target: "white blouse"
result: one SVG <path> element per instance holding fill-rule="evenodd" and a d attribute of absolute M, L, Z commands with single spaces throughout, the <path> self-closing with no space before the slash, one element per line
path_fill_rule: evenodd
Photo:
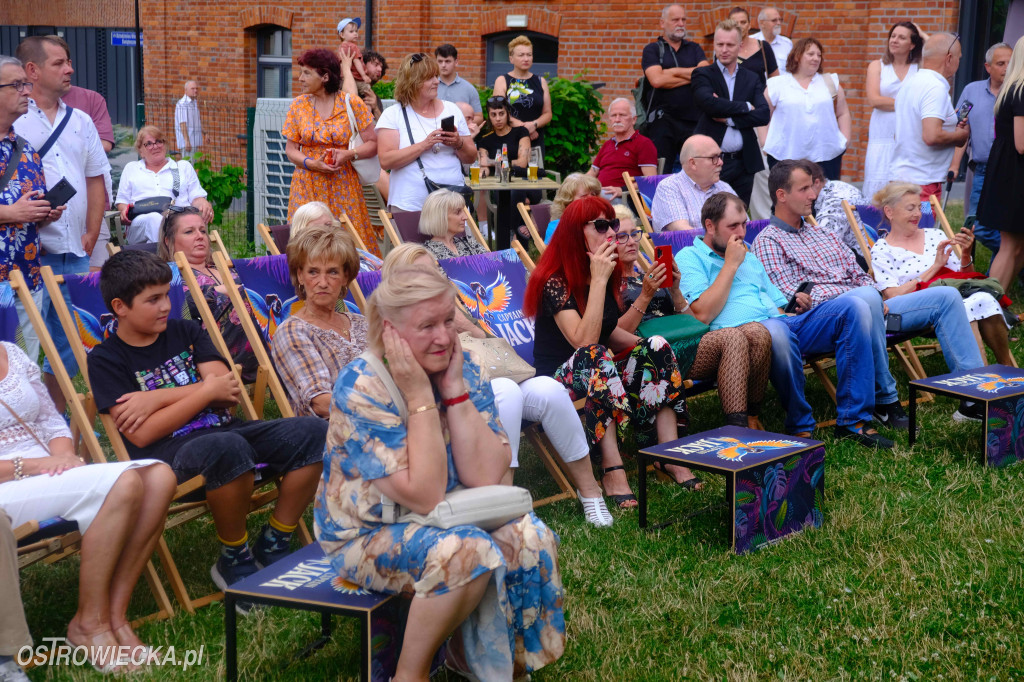
<path fill-rule="evenodd" d="M 834 101 L 822 75 L 816 73 L 805 90 L 793 75 L 787 73 L 768 79 L 766 96 L 774 108 L 764 148 L 766 153 L 777 159 L 796 159 L 805 158 L 816 162 L 829 161 L 845 151 L 848 141 L 839 129 Z M 837 74 L 829 74 L 838 92 L 839 82 Z"/>
<path fill-rule="evenodd" d="M 0 380 L 0 399 L 10 407 L 44 444 L 57 437 L 71 438 L 71 433 L 63 418 L 57 411 L 41 381 L 39 367 L 29 359 L 21 349 L 14 344 L 4 341 L 3 345 L 8 357 L 8 374 Z M 0 404 L 0 459 L 11 459 L 16 456 L 46 456 L 46 452 L 31 434 L 6 407 Z"/>
<path fill-rule="evenodd" d="M 177 168 L 179 175 L 179 195 L 173 203 L 177 206 L 189 206 L 195 199 L 207 196 L 207 192 L 202 188 L 194 169 L 188 161 L 178 161 L 168 158 L 164 166 L 157 172 L 149 170 L 142 159 L 130 163 L 125 166 L 120 179 L 115 204 L 133 204 L 142 199 L 161 196 L 166 197 L 173 197 L 173 168 Z"/>

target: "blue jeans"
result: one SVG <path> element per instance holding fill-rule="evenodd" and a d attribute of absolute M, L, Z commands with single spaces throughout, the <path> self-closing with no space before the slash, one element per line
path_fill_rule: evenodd
<path fill-rule="evenodd" d="M 41 312 L 46 324 L 47 329 L 53 340 L 62 361 L 69 375 L 73 378 L 78 374 L 78 365 L 68 339 L 65 334 L 56 310 L 47 294 L 44 301 L 44 308 Z M 80 257 L 70 253 L 64 254 L 40 254 L 40 266 L 50 266 L 56 275 L 89 273 L 89 256 Z M 70 312 L 72 306 L 70 296 L 65 286 L 63 293 L 65 304 Z M 44 360 L 43 373 L 53 374 L 48 358 Z M 80 343 L 79 339 L 75 338 L 74 343 Z"/>
<path fill-rule="evenodd" d="M 948 368 L 952 373 L 980 367 L 985 364 L 976 341 L 959 292 L 954 287 L 939 286 L 891 298 L 887 302 L 890 312 L 902 315 L 902 330 L 907 331 L 922 330 L 930 326 L 934 328 Z M 885 322 L 880 322 L 883 335 Z"/>
<path fill-rule="evenodd" d="M 787 412 L 785 430 L 789 433 L 813 430 L 815 423 L 811 407 L 805 397 L 805 377 L 803 371 L 803 356 L 835 352 L 837 368 L 837 424 L 844 426 L 870 420 L 874 402 L 874 381 L 868 368 L 872 352 L 870 341 L 870 305 L 856 298 L 838 297 L 798 316 L 773 318 L 761 322 L 772 336 L 772 361 L 770 377 Z"/>
<path fill-rule="evenodd" d="M 973 178 L 972 189 L 965 215 L 977 215 L 977 209 L 985 179 L 987 163 L 977 163 L 973 172 Z M 991 250 L 993 258 L 1000 249 L 1001 240 L 1000 231 L 975 223 L 975 239 Z"/>

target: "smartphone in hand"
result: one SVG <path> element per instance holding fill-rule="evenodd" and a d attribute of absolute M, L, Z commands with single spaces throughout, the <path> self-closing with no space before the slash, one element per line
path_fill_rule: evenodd
<path fill-rule="evenodd" d="M 441 130 L 448 132 L 456 132 L 456 129 L 454 116 L 449 116 L 441 119 Z"/>
<path fill-rule="evenodd" d="M 966 120 L 968 116 L 974 105 L 969 100 L 965 100 L 956 112 L 956 115 L 958 123 L 961 123 Z"/>
<path fill-rule="evenodd" d="M 814 286 L 814 282 L 806 281 L 801 283 L 796 291 L 789 301 L 784 309 L 784 313 L 792 313 L 796 311 L 797 303 L 797 294 L 801 293 L 805 293 L 809 295 Z"/>
<path fill-rule="evenodd" d="M 53 209 L 59 206 L 66 205 L 69 200 L 77 194 L 77 190 L 68 182 L 66 178 L 61 178 L 61 180 L 44 194 L 41 199 L 48 202 Z"/>
<path fill-rule="evenodd" d="M 659 288 L 669 288 L 674 286 L 674 279 L 673 262 L 674 264 L 671 245 L 655 246 L 655 264 L 660 263 L 664 265 L 666 269 L 666 278 Z"/>

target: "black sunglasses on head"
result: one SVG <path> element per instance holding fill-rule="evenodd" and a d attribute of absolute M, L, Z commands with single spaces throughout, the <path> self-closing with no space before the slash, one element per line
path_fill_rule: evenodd
<path fill-rule="evenodd" d="M 600 218 L 588 222 L 593 224 L 596 231 L 602 234 L 608 231 L 609 229 L 618 230 L 620 224 L 620 220 L 616 218 L 611 220 Z"/>
<path fill-rule="evenodd" d="M 486 103 L 489 107 L 494 106 L 502 106 L 506 104 L 507 100 L 506 96 L 493 96 L 488 98 Z"/>
<path fill-rule="evenodd" d="M 411 56 L 411 64 L 415 64 L 421 61 L 427 57 L 424 53 L 416 53 Z"/>

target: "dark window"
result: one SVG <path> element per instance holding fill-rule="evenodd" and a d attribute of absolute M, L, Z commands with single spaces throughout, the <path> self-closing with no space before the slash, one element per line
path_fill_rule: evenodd
<path fill-rule="evenodd" d="M 519 35 L 524 35 L 530 39 L 533 45 L 533 55 L 534 59 L 531 71 L 549 80 L 557 76 L 558 42 L 556 38 L 546 35 L 528 31 L 514 31 L 494 35 L 487 37 L 487 80 L 486 85 L 492 86 L 497 76 L 512 71 L 512 66 L 509 61 L 508 44 L 512 39 Z"/>
<path fill-rule="evenodd" d="M 257 97 L 280 98 L 291 98 L 292 67 L 291 30 L 275 27 L 267 27 L 259 31 L 257 35 L 258 46 L 257 65 L 258 72 L 257 85 Z"/>

